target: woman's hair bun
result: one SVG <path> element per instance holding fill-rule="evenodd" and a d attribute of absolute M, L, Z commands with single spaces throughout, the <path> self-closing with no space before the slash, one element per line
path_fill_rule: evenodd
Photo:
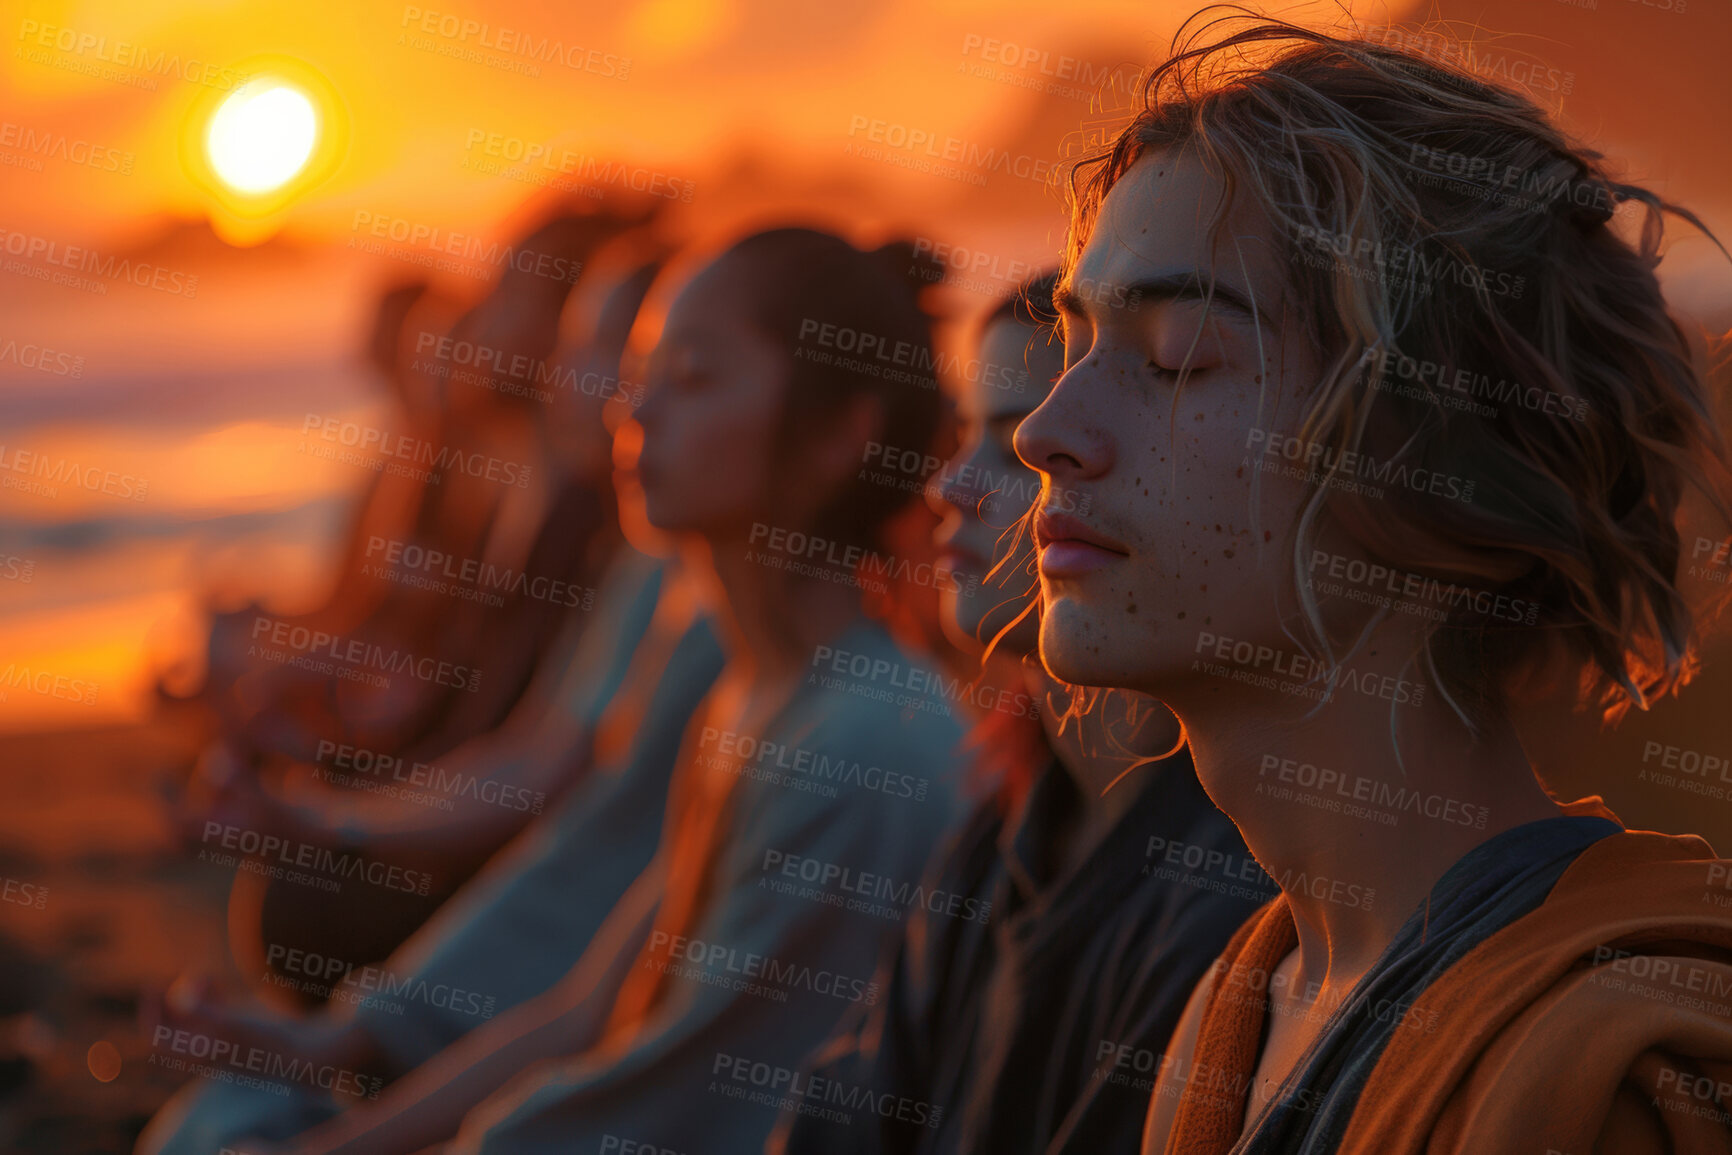
<path fill-rule="evenodd" d="M 906 284 L 910 291 L 918 299 L 922 291 L 943 280 L 946 270 L 944 263 L 932 255 L 930 245 L 922 246 L 910 239 L 891 240 L 873 250 L 870 254 Z"/>

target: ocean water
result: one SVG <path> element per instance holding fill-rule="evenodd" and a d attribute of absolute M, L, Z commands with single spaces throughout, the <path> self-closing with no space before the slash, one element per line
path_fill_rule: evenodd
<path fill-rule="evenodd" d="M 111 282 L 99 292 L 0 273 L 0 731 L 76 728 L 141 720 L 149 714 L 158 678 L 185 690 L 201 677 L 207 612 L 258 598 L 286 610 L 316 602 L 368 470 L 310 456 L 301 434 L 311 414 L 379 424 L 390 419 L 383 385 L 359 354 L 379 276 L 333 254 L 223 254 L 185 243 L 180 263 L 200 271 L 196 297 Z"/>

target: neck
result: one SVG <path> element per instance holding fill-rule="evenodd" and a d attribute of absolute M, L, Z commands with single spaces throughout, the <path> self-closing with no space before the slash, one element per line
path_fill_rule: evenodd
<path fill-rule="evenodd" d="M 804 579 L 747 559 L 750 551 L 744 537 L 708 538 L 693 545 L 693 569 L 704 577 L 730 667 L 754 681 L 772 682 L 801 677 L 811 668 L 815 648 L 830 641 L 861 615 L 858 591 L 843 583 Z"/>
<path fill-rule="evenodd" d="M 1199 778 L 1212 799 L 1237 824 L 1251 852 L 1282 888 L 1298 928 L 1301 981 L 1345 989 L 1366 972 L 1447 869 L 1476 846 L 1506 829 L 1563 813 L 1537 781 L 1512 724 L 1502 717 L 1486 724 L 1477 739 L 1429 684 L 1414 701 L 1412 675 L 1384 649 L 1352 662 L 1353 684 L 1339 682 L 1333 698 L 1313 715 L 1314 699 L 1218 677 L 1193 678 L 1172 698 L 1189 734 Z"/>
<path fill-rule="evenodd" d="M 1156 704 L 1156 713 L 1131 733 L 1129 727 L 1113 725 L 1117 703 L 1107 703 L 1108 718 L 1103 720 L 1095 710 L 1076 717 L 1064 717 L 1045 707 L 1049 697 L 1063 703 L 1070 690 L 1049 676 L 1038 660 L 1027 660 L 1021 665 L 1028 692 L 1042 704 L 1041 719 L 1049 746 L 1085 802 L 1073 829 L 1065 833 L 1062 857 L 1068 866 L 1075 866 L 1088 856 L 1135 801 L 1143 784 L 1143 775 L 1160 771 L 1136 764 L 1140 759 L 1161 757 L 1178 744 L 1180 733 L 1176 718 Z"/>

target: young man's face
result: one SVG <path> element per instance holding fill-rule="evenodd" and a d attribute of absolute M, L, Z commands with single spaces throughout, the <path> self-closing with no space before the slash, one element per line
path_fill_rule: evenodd
<path fill-rule="evenodd" d="M 1294 651 L 1281 629 L 1276 596 L 1291 568 L 1290 531 L 1304 496 L 1301 484 L 1275 473 L 1263 473 L 1253 502 L 1254 466 L 1266 441 L 1252 431 L 1288 430 L 1300 412 L 1299 399 L 1317 374 L 1316 359 L 1297 324 L 1284 324 L 1284 278 L 1266 217 L 1243 202 L 1233 207 L 1212 253 L 1206 229 L 1222 194 L 1222 183 L 1188 155 L 1156 151 L 1142 158 L 1111 188 L 1061 302 L 1067 370 L 1045 402 L 1017 428 L 1017 454 L 1056 487 L 1084 498 L 1087 512 L 1037 527 L 1044 610 L 1039 649 L 1052 674 L 1072 683 L 1128 687 L 1176 700 L 1196 661 L 1215 661 L 1212 635 Z M 1176 389 L 1176 372 L 1188 361 L 1192 371 L 1182 391 Z M 1215 296 L 1203 306 L 1211 277 Z"/>

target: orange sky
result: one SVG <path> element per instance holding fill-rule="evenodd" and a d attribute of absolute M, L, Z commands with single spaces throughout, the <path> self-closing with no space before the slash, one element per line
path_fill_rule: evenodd
<path fill-rule="evenodd" d="M 495 224 L 522 200 L 528 186 L 464 168 L 473 134 L 631 160 L 699 184 L 722 158 L 748 151 L 807 172 L 851 167 L 842 153 L 855 115 L 995 144 L 1027 117 L 1038 99 L 1019 82 L 1061 76 L 1065 56 L 1095 68 L 1155 58 L 1192 1 L 1036 3 L 994 0 L 890 0 L 868 4 L 824 4 L 801 0 L 627 0 L 618 4 L 558 5 L 511 0 L 357 4 L 346 0 L 62 0 L 26 0 L 6 6 L 0 98 L 7 119 L 135 155 L 130 176 L 56 162 L 0 183 L 6 221 L 74 239 L 125 236 L 159 213 L 200 215 L 211 206 L 180 156 L 184 123 L 228 71 L 263 53 L 302 58 L 328 78 L 345 107 L 351 139 L 339 170 L 286 214 L 290 230 L 328 238 L 345 236 L 356 211 L 389 212 L 452 228 Z M 1721 71 L 1732 34 L 1732 11 L 1723 3 L 1695 0 L 1681 14 L 1656 7 L 1682 0 L 1583 0 L 1592 10 L 1556 0 L 1448 1 L 1435 7 L 1380 0 L 1351 7 L 1372 24 L 1439 16 L 1487 51 L 1527 55 L 1574 78 L 1561 104 L 1569 119 L 1675 191 L 1719 212 L 1729 182 L 1725 149 L 1700 147 L 1700 133 L 1716 140 L 1732 106 Z M 876 164 L 864 177 L 953 215 L 966 190 Z M 528 43 L 561 45 L 571 66 L 522 54 Z M 1297 18 L 1331 12 L 1336 4 L 1272 6 Z M 178 57 L 194 80 L 149 65 Z M 1081 101 L 1059 101 L 1080 123 L 1088 109 Z M 973 76 L 969 66 L 989 65 L 1001 78 Z M 1026 63 L 1003 67 L 1009 44 Z M 116 78 L 84 74 L 106 61 Z M 487 64 L 440 54 L 480 52 Z"/>
<path fill-rule="evenodd" d="M 873 124 L 1049 164 L 1064 155 L 1066 138 L 1097 117 L 1081 90 L 1112 67 L 1153 61 L 1194 5 L 1190 0 L 895 0 L 859 5 L 797 0 L 620 0 L 616 3 L 301 0 L 21 0 L 0 18 L 0 231 L 138 253 L 201 284 L 196 296 L 126 286 L 80 292 L 0 271 L 0 336 L 46 343 L 84 359 L 80 378 L 48 378 L 0 358 L 0 428 L 9 439 L 24 425 L 36 451 L 78 455 L 153 481 L 149 502 L 70 492 L 52 500 L 0 490 L 0 528 L 151 518 L 201 523 L 343 499 L 358 479 L 295 455 L 289 402 L 334 411 L 368 404 L 371 384 L 354 361 L 376 285 L 407 268 L 350 251 L 358 218 L 506 239 L 539 189 L 483 167 L 520 149 L 634 167 L 695 225 L 792 212 L 852 226 L 871 239 L 896 231 L 963 246 L 1003 263 L 1051 261 L 1063 229 L 1059 198 L 1039 181 L 1002 173 L 934 175 L 851 152 Z M 1434 6 L 1376 0 L 1351 6 L 1367 24 L 1413 26 L 1422 17 L 1471 40 L 1487 68 L 1539 70 L 1536 87 L 1568 125 L 1717 228 L 1732 225 L 1725 126 L 1732 121 L 1732 87 L 1724 81 L 1732 5 L 1717 0 L 1593 0 L 1442 0 Z M 304 588 L 320 557 L 286 547 L 265 567 L 231 535 L 224 544 L 132 541 L 94 573 L 46 554 L 35 582 L 0 582 L 0 658 L 89 673 L 105 687 L 95 707 L 27 693 L 0 697 L 0 728 L 127 716 L 143 710 L 149 663 L 197 634 L 187 623 L 203 587 L 243 572 Z M 329 82 L 348 140 L 331 172 L 272 219 L 276 243 L 240 253 L 173 222 L 220 209 L 183 152 L 238 69 L 265 57 L 293 57 Z M 1732 325 L 1732 273 L 1699 240 L 1683 239 L 1661 271 L 1681 308 Z M 1338 15 L 1345 5 L 1316 2 L 1268 9 L 1301 21 Z"/>

